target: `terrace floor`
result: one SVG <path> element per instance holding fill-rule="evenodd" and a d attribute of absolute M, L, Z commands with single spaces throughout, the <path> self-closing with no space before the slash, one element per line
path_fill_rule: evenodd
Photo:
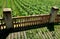
<path fill-rule="evenodd" d="M 46 27 L 43 28 L 33 29 L 25 31 L 13 33 L 9 34 L 10 35 L 6 38 L 9 39 L 55 39 L 53 38 L 58 39 L 60 39 L 60 25 L 55 25 L 55 29 L 54 27 L 55 31 L 50 32 Z M 52 34 L 52 32 L 53 32 L 53 33 Z"/>

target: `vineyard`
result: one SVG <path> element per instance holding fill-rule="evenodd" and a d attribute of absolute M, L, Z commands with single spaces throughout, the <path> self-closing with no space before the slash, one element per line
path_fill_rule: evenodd
<path fill-rule="evenodd" d="M 3 0 L 5 1 L 1 0 L 3 1 L 0 0 L 1 3 L 0 6 L 1 9 L 5 7 L 13 8 L 12 9 L 12 15 L 15 16 L 25 16 L 30 15 L 43 14 L 49 14 L 50 10 L 50 9 L 52 6 L 56 6 L 60 7 L 59 4 L 60 4 L 58 0 L 54 0 L 50 1 L 50 0 L 49 1 L 45 0 L 36 0 L 38 1 L 34 0 L 33 1 L 31 0 L 22 0 L 24 1 L 20 0 Z M 2 14 L 2 10 L 0 10 L 1 12 Z M 59 10 L 59 12 L 60 12 L 60 11 Z"/>
<path fill-rule="evenodd" d="M 58 6 L 60 9 L 60 1 L 58 0 L 51 0 L 53 1 L 49 0 L 0 0 L 0 17 L 4 16 L 1 14 L 3 13 L 2 10 L 4 8 L 11 8 L 12 10 L 12 15 L 13 17 L 20 16 L 26 16 L 33 15 L 46 14 L 51 14 L 49 13 L 52 6 Z M 35 29 L 24 31 L 10 34 L 7 38 L 8 39 L 53 39 L 53 38 L 50 32 L 47 28 L 48 27 L 42 27 L 44 28 Z M 59 32 L 60 28 L 60 25 L 56 25 L 54 26 L 55 30 L 55 32 L 54 30 L 56 37 L 54 38 L 59 39 L 60 39 L 60 30 Z M 60 14 L 60 10 L 59 13 L 57 14 Z"/>

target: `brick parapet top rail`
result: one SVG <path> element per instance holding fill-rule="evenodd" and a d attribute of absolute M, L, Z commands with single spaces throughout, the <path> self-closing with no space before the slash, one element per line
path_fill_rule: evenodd
<path fill-rule="evenodd" d="M 59 9 L 57 7 L 52 7 L 52 9 L 51 9 L 51 14 L 47 15 L 44 14 L 43 15 L 34 15 L 34 16 L 20 16 L 20 17 L 11 17 L 11 12 L 12 10 L 10 8 L 5 8 L 5 9 L 3 9 L 3 18 L 0 19 L 0 29 L 6 29 L 7 28 L 25 27 L 25 26 L 38 25 L 38 24 L 44 24 L 44 23 L 48 23 L 48 22 L 53 21 L 55 23 L 55 22 L 60 22 L 60 15 L 58 15 L 56 16 L 56 19 L 55 16 L 56 14 L 54 15 L 54 13 L 57 13 L 57 12 Z M 52 15 L 54 15 L 54 19 L 52 19 L 51 17 L 53 17 Z M 53 14 L 51 15 L 51 14 Z M 50 19 L 51 18 L 51 19 Z M 55 19 L 55 20 L 54 19 Z M 54 20 L 54 21 L 53 20 Z"/>

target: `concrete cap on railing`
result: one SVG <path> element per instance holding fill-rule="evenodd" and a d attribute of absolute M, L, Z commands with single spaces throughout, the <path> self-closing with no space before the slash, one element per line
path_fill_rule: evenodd
<path fill-rule="evenodd" d="M 55 6 L 53 6 L 52 9 L 57 10 L 59 10 L 59 8 Z"/>
<path fill-rule="evenodd" d="M 8 13 L 11 12 L 11 8 L 4 8 L 3 11 L 4 13 Z"/>

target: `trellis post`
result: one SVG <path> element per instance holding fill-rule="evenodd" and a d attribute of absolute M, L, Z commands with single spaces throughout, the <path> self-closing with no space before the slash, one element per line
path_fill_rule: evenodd
<path fill-rule="evenodd" d="M 49 33 L 51 33 L 53 38 L 51 39 L 55 39 L 55 35 L 54 28 L 54 22 L 57 15 L 58 9 L 59 11 L 58 7 L 54 7 L 56 6 L 52 7 L 49 20 L 49 25 L 46 27 L 50 30 L 48 31 L 52 31 Z"/>
<path fill-rule="evenodd" d="M 5 38 L 9 35 L 10 31 L 9 29 L 11 29 L 13 25 L 12 22 L 11 10 L 11 8 L 4 8 L 3 11 L 3 17 L 6 27 L 6 29 L 0 30 L 0 39 L 7 39 Z"/>
<path fill-rule="evenodd" d="M 6 26 L 7 29 L 12 27 L 13 26 L 12 21 L 11 10 L 12 12 L 11 8 L 4 8 L 3 11 L 3 18 L 5 22 Z"/>
<path fill-rule="evenodd" d="M 49 23 L 55 22 L 54 21 L 57 15 L 58 9 L 59 11 L 58 7 L 53 6 L 50 13 L 50 18 Z"/>
<path fill-rule="evenodd" d="M 49 21 L 49 26 L 47 26 L 50 31 L 53 31 L 54 29 L 54 22 L 57 15 L 58 9 L 59 11 L 58 7 L 53 6 L 51 9 Z"/>

